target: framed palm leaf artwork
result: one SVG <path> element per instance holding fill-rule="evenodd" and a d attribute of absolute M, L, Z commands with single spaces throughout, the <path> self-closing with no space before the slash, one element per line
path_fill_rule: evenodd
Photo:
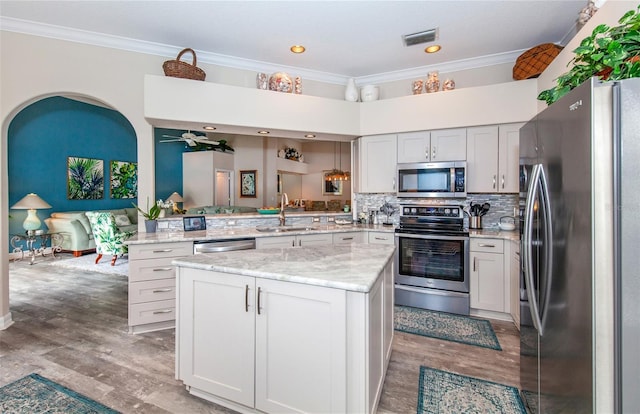
<path fill-rule="evenodd" d="M 67 179 L 68 199 L 73 200 L 102 199 L 104 196 L 104 161 L 99 159 L 76 157 L 68 157 L 67 168 Z"/>
<path fill-rule="evenodd" d="M 112 199 L 132 199 L 137 197 L 137 163 L 133 162 L 119 161 L 110 161 L 110 195 Z"/>

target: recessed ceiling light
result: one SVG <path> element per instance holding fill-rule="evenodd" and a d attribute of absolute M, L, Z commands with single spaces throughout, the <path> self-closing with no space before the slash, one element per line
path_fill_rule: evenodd
<path fill-rule="evenodd" d="M 217 127 L 209 126 L 203 126 L 203 129 L 206 130 L 215 130 L 216 128 Z"/>
<path fill-rule="evenodd" d="M 305 134 L 304 137 L 307 138 L 314 138 L 317 136 L 314 134 Z"/>
<path fill-rule="evenodd" d="M 441 48 L 441 46 L 439 45 L 433 45 L 426 48 L 425 47 L 425 52 L 428 53 L 433 53 L 438 52 Z"/>
<path fill-rule="evenodd" d="M 262 131 L 258 131 L 258 134 L 262 134 L 265 135 L 270 133 L 271 132 L 264 130 L 260 130 Z"/>
<path fill-rule="evenodd" d="M 290 47 L 291 52 L 292 52 L 296 54 L 300 54 L 304 52 L 305 52 L 306 48 L 304 46 L 300 45 L 294 45 Z"/>

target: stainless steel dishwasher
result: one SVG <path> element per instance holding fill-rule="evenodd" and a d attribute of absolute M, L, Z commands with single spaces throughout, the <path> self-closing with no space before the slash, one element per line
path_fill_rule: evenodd
<path fill-rule="evenodd" d="M 194 254 L 224 252 L 242 250 L 248 250 L 256 248 L 255 238 L 240 238 L 236 239 L 228 239 L 214 240 L 194 241 Z"/>

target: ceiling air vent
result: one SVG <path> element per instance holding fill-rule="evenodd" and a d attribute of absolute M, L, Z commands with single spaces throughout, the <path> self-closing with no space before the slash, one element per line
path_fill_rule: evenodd
<path fill-rule="evenodd" d="M 405 46 L 410 46 L 418 44 L 426 43 L 434 41 L 438 38 L 438 28 L 428 30 L 407 35 L 403 35 L 402 38 Z"/>

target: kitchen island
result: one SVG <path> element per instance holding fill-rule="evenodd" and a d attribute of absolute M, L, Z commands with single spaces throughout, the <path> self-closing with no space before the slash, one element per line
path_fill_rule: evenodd
<path fill-rule="evenodd" d="M 240 412 L 374 413 L 377 407 L 390 355 L 393 335 L 393 257 L 395 247 L 391 245 L 352 244 L 341 246 L 323 246 L 289 249 L 270 249 L 198 255 L 172 261 L 177 270 L 176 378 L 182 380 L 192 394 Z"/>

